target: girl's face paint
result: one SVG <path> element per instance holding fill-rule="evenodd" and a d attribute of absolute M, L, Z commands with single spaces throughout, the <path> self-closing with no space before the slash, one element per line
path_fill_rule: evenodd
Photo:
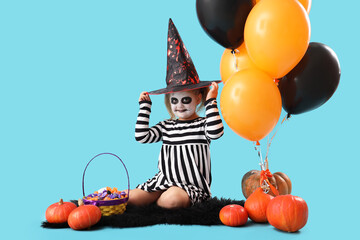
<path fill-rule="evenodd" d="M 190 91 L 186 91 L 184 92 L 179 92 L 171 93 L 170 98 L 171 108 L 176 117 L 178 117 L 180 121 L 181 120 L 189 120 L 197 116 L 196 112 L 196 108 L 200 101 L 200 98 L 192 92 Z"/>

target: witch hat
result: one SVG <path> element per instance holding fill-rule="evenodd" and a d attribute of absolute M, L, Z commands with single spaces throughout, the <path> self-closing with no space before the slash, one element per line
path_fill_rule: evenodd
<path fill-rule="evenodd" d="M 200 81 L 197 72 L 190 56 L 175 26 L 170 17 L 169 21 L 168 34 L 167 57 L 167 64 L 166 83 L 167 87 L 165 88 L 149 92 L 148 94 L 154 95 L 170 93 L 190 90 L 202 88 L 210 86 L 213 81 Z M 221 82 L 221 80 L 217 80 L 214 82 Z"/>

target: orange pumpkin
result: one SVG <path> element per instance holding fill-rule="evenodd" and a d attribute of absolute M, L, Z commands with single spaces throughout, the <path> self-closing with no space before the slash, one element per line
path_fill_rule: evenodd
<path fill-rule="evenodd" d="M 222 223 L 225 225 L 234 227 L 243 225 L 247 222 L 248 216 L 248 214 L 244 207 L 241 206 L 236 204 L 232 204 L 230 205 L 225 206 L 220 210 L 219 215 L 219 217 Z"/>
<path fill-rule="evenodd" d="M 306 203 L 302 198 L 296 196 L 290 195 L 280 195 L 272 199 L 269 203 L 267 209 L 267 218 L 270 224 L 276 228 L 284 231 L 291 232 L 295 232 L 299 230 L 305 226 L 307 222 L 308 216 L 308 207 Z"/>
<path fill-rule="evenodd" d="M 261 178 L 260 172 L 262 171 L 256 170 L 251 170 L 244 175 L 242 179 L 242 191 L 245 198 L 248 198 L 252 192 L 253 193 L 260 185 L 260 176 Z M 275 172 L 271 178 L 268 178 L 271 184 L 278 190 L 280 195 L 290 194 L 292 189 L 292 185 L 290 180 L 288 176 L 284 173 L 280 172 Z M 270 191 L 271 192 L 268 193 L 275 197 L 275 194 Z"/>
<path fill-rule="evenodd" d="M 63 199 L 60 199 L 60 201 L 56 203 L 50 205 L 47 209 L 45 215 L 46 218 L 49 223 L 63 223 L 67 222 L 69 214 L 77 207 L 74 203 L 70 202 L 63 202 Z"/>
<path fill-rule="evenodd" d="M 274 197 L 270 195 L 263 192 L 263 189 L 259 187 L 252 193 L 246 201 L 244 205 L 245 208 L 249 216 L 249 218 L 255 222 L 267 222 L 266 211 L 269 203 L 273 198 Z"/>
<path fill-rule="evenodd" d="M 101 211 L 98 206 L 90 205 L 84 205 L 82 201 L 83 200 L 79 200 L 79 207 L 72 211 L 69 216 L 68 219 L 68 224 L 71 228 L 75 230 L 79 230 L 89 228 L 99 222 L 101 218 Z"/>

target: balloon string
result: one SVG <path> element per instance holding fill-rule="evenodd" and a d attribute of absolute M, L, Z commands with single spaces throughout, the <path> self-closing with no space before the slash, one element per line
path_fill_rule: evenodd
<path fill-rule="evenodd" d="M 254 147 L 256 152 L 257 151 L 260 162 L 259 164 L 261 168 L 261 170 L 265 170 L 265 165 L 263 161 L 261 150 L 261 148 L 260 144 L 257 143 L 259 142 L 254 142 Z"/>
<path fill-rule="evenodd" d="M 275 195 L 275 196 L 279 195 L 279 193 L 277 189 L 271 184 L 268 178 L 273 176 L 269 170 L 268 167 L 268 162 L 266 158 L 264 163 L 262 156 L 260 144 L 258 142 L 254 142 L 255 148 L 255 149 L 258 153 L 258 155 L 260 159 L 260 164 L 261 170 L 260 175 L 261 173 L 260 182 L 260 186 L 265 194 L 270 192 L 270 189 Z"/>
<path fill-rule="evenodd" d="M 237 60 L 235 55 L 235 51 L 234 48 L 231 52 L 233 55 L 234 60 L 235 70 L 238 71 L 237 62 Z"/>
<path fill-rule="evenodd" d="M 268 155 L 271 144 L 278 131 L 283 123 L 291 117 L 291 114 L 287 114 L 283 119 L 280 124 L 280 125 L 274 133 L 270 140 L 268 136 L 267 145 L 267 150 L 266 154 L 265 159 L 262 158 L 261 147 L 259 141 L 254 141 L 254 147 L 258 154 L 259 160 L 260 158 L 260 162 L 259 164 L 261 168 L 261 174 L 260 185 L 264 192 L 267 193 L 271 190 L 276 196 L 279 195 L 278 190 L 269 182 L 268 177 L 272 177 L 272 175 L 270 171 L 269 172 L 268 159 Z"/>
<path fill-rule="evenodd" d="M 268 178 L 272 178 L 273 176 L 269 170 L 270 169 L 265 169 L 267 170 L 262 170 L 260 174 L 260 185 L 265 193 L 267 193 L 271 190 L 272 191 L 274 195 L 278 196 L 279 194 L 278 190 L 271 184 Z"/>
<path fill-rule="evenodd" d="M 260 164 L 261 170 L 260 187 L 262 188 L 264 193 L 268 193 L 270 190 L 270 189 L 274 192 L 276 192 L 276 188 L 274 191 L 273 188 L 274 188 L 269 181 L 267 177 L 271 177 L 272 176 L 269 170 L 268 169 L 267 162 L 265 159 L 265 163 L 264 163 L 261 152 L 261 148 L 259 142 L 257 141 L 255 142 L 254 143 L 254 147 L 258 154 L 260 161 L 259 166 Z"/>
<path fill-rule="evenodd" d="M 267 146 L 267 150 L 265 158 L 265 161 L 268 162 L 268 156 L 270 147 L 272 142 L 278 131 L 284 122 L 290 118 L 292 116 L 289 114 L 287 114 L 281 122 L 280 126 L 278 128 L 274 133 L 270 140 L 269 139 L 268 137 Z"/>

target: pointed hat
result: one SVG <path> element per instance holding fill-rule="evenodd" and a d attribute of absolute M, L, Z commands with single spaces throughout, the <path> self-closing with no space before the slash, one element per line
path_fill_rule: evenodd
<path fill-rule="evenodd" d="M 176 28 L 171 19 L 169 19 L 168 36 L 167 43 L 167 62 L 166 83 L 167 87 L 165 88 L 149 92 L 147 93 L 152 95 L 163 94 L 190 90 L 202 88 L 210 86 L 213 81 L 200 81 L 197 72 L 190 56 Z M 221 80 L 217 80 L 214 82 L 221 82 Z"/>

